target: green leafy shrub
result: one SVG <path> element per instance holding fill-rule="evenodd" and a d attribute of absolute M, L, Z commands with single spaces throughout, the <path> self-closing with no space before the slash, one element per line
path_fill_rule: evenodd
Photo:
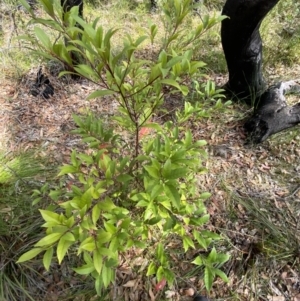
<path fill-rule="evenodd" d="M 196 174 L 206 172 L 201 161 L 206 157 L 205 140 L 193 141 L 192 132 L 186 128 L 186 121 L 195 113 L 201 117 L 201 106 L 186 102 L 182 112 L 176 113 L 173 122 L 169 121 L 162 125 L 155 121 L 156 116 L 163 104 L 166 94 L 187 96 L 189 92 L 188 84 L 203 77 L 201 70 L 206 65 L 200 61 L 192 61 L 192 51 L 185 48 L 210 27 L 221 21 L 222 17 L 208 18 L 187 36 L 182 50 L 176 40 L 183 35 L 181 26 L 191 7 L 191 0 L 167 1 L 164 9 L 167 29 L 162 48 L 156 60 L 138 59 L 138 47 L 148 39 L 153 43 L 158 29 L 155 24 L 150 25 L 149 36 L 142 36 L 135 40 L 128 36 L 124 37 L 123 46 L 113 47 L 112 40 L 116 32 L 115 28 L 104 31 L 103 27 L 97 25 L 98 19 L 90 25 L 79 17 L 77 8 L 73 8 L 64 17 L 68 27 L 64 26 L 62 10 L 57 1 L 40 0 L 50 19 L 39 19 L 32 14 L 32 22 L 39 25 L 34 27 L 35 37 L 26 37 L 27 41 L 33 42 L 39 46 L 38 53 L 61 61 L 77 74 L 97 84 L 100 88 L 92 93 L 88 98 L 107 97 L 118 102 L 118 107 L 109 125 L 92 115 L 85 117 L 73 116 L 78 128 L 74 131 L 88 146 L 85 152 L 78 153 L 74 150 L 69 164 L 62 167 L 59 176 L 69 175 L 73 184 L 50 191 L 49 195 L 57 205 L 40 211 L 45 222 L 42 226 L 47 230 L 45 236 L 35 244 L 35 248 L 21 256 L 18 262 L 27 261 L 43 252 L 43 264 L 48 270 L 55 254 L 60 264 L 69 250 L 74 250 L 84 263 L 73 268 L 78 274 L 91 275 L 95 280 L 95 287 L 98 294 L 114 280 L 120 257 L 125 251 L 138 249 L 147 250 L 145 255 L 148 262 L 147 275 L 156 275 L 158 281 L 166 279 L 171 286 L 175 278 L 168 244 L 173 236 L 182 241 L 181 253 L 197 248 L 206 250 L 207 254 L 195 259 L 193 263 L 205 268 L 205 286 L 210 290 L 215 276 L 220 276 L 225 282 L 228 278 L 218 267 L 228 260 L 228 255 L 217 253 L 215 248 L 210 248 L 221 236 L 204 229 L 209 219 L 204 202 L 211 194 L 198 191 Z M 213 83 L 209 82 L 205 86 L 194 85 L 197 96 L 215 101 L 222 97 L 220 90 L 216 90 Z M 62 34 L 62 38 L 54 41 L 41 29 L 40 24 Z M 70 52 L 77 52 L 83 60 L 82 64 L 73 64 Z M 36 203 L 41 199 L 41 192 L 35 191 Z"/>

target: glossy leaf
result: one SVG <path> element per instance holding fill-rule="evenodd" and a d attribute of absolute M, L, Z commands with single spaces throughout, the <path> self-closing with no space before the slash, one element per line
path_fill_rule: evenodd
<path fill-rule="evenodd" d="M 60 265 L 62 261 L 69 248 L 73 243 L 74 242 L 67 239 L 71 237 L 68 237 L 67 234 L 71 234 L 72 233 L 68 233 L 61 237 L 61 238 L 58 243 L 57 248 L 57 252 L 56 250 L 58 261 L 58 262 Z"/>
<path fill-rule="evenodd" d="M 25 253 L 18 259 L 17 263 L 19 263 L 27 261 L 35 257 L 45 249 L 42 248 L 35 248 Z"/>
<path fill-rule="evenodd" d="M 43 257 L 43 264 L 46 270 L 49 271 L 50 266 L 53 256 L 54 248 L 49 248 L 45 253 Z"/>
<path fill-rule="evenodd" d="M 37 243 L 36 242 L 35 247 L 43 247 L 53 244 L 60 239 L 60 237 L 64 234 L 60 233 L 52 233 L 48 235 L 43 238 Z"/>

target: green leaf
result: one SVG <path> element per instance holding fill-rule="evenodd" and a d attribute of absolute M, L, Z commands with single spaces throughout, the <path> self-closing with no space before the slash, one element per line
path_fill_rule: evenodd
<path fill-rule="evenodd" d="M 110 241 L 110 240 L 112 236 L 112 234 L 101 229 L 101 230 L 98 231 L 97 236 L 97 241 L 102 244 L 103 244 Z"/>
<path fill-rule="evenodd" d="M 224 272 L 219 269 L 214 269 L 214 273 L 220 277 L 224 282 L 228 283 L 229 281 L 228 277 L 227 276 Z"/>
<path fill-rule="evenodd" d="M 54 12 L 53 1 L 45 0 L 40 0 L 39 2 L 42 4 L 44 9 L 48 15 L 52 17 L 54 16 Z"/>
<path fill-rule="evenodd" d="M 30 5 L 29 5 L 27 1 L 23 0 L 19 0 L 19 1 L 26 10 L 30 12 L 32 10 Z"/>
<path fill-rule="evenodd" d="M 58 243 L 57 248 L 57 258 L 60 265 L 65 255 L 68 250 L 68 249 L 72 244 L 75 239 L 75 237 L 73 241 L 67 240 L 71 238 L 67 236 L 69 235 L 68 234 L 72 235 L 71 233 L 67 233 L 63 236 L 62 236 Z M 65 238 L 66 236 L 66 240 Z"/>
<path fill-rule="evenodd" d="M 58 224 L 60 224 L 60 216 L 58 214 L 51 211 L 45 210 L 39 209 L 41 210 L 39 210 L 44 220 L 48 222 L 52 222 Z"/>
<path fill-rule="evenodd" d="M 209 214 L 205 214 L 205 215 L 198 219 L 198 223 L 199 221 L 198 225 L 202 225 L 207 223 L 209 221 L 210 217 L 210 215 Z"/>
<path fill-rule="evenodd" d="M 92 273 L 95 269 L 94 265 L 91 263 L 89 264 L 87 264 L 82 266 L 78 268 L 73 268 L 73 270 L 77 273 L 81 275 L 88 275 Z"/>
<path fill-rule="evenodd" d="M 171 180 L 181 178 L 185 178 L 186 175 L 188 171 L 188 169 L 184 167 L 180 167 L 182 168 L 176 168 L 171 170 L 170 173 L 166 176 L 166 180 L 167 179 Z"/>
<path fill-rule="evenodd" d="M 158 281 L 162 280 L 164 277 L 164 268 L 161 266 L 159 266 L 158 270 L 157 268 L 156 276 Z"/>
<path fill-rule="evenodd" d="M 61 167 L 61 171 L 59 172 L 58 176 L 62 176 L 63 175 L 71 173 L 70 174 L 76 173 L 78 172 L 78 168 L 74 166 L 70 165 L 63 165 L 65 166 Z"/>
<path fill-rule="evenodd" d="M 152 218 L 147 221 L 145 221 L 145 224 L 150 225 L 154 225 L 160 222 L 162 219 L 160 216 L 156 216 Z"/>
<path fill-rule="evenodd" d="M 83 162 L 87 163 L 88 164 L 93 164 L 94 162 L 94 160 L 92 156 L 90 155 L 86 155 L 88 154 L 80 153 L 82 154 L 78 154 L 78 158 Z"/>
<path fill-rule="evenodd" d="M 172 164 L 170 159 L 167 159 L 165 163 L 164 164 L 162 171 L 163 178 L 164 177 L 168 179 L 168 176 L 171 174 L 172 170 Z"/>
<path fill-rule="evenodd" d="M 210 240 L 203 237 L 201 231 L 200 233 L 195 230 L 194 229 L 193 234 L 200 246 L 206 250 L 207 250 L 207 248 L 210 242 Z"/>
<path fill-rule="evenodd" d="M 158 132 L 161 132 L 162 130 L 162 126 L 157 123 L 147 123 L 143 124 L 144 129 L 145 128 L 149 128 L 154 129 Z"/>
<path fill-rule="evenodd" d="M 93 92 L 87 97 L 87 100 L 94 99 L 92 98 L 102 97 L 107 95 L 111 95 L 115 93 L 114 91 L 110 90 L 97 90 Z"/>
<path fill-rule="evenodd" d="M 160 81 L 161 83 L 167 85 L 172 86 L 176 88 L 180 91 L 181 91 L 181 87 L 175 80 L 169 79 L 164 79 Z"/>
<path fill-rule="evenodd" d="M 50 191 L 49 195 L 52 200 L 56 201 L 60 198 L 61 194 L 61 191 L 59 190 L 53 190 L 51 191 Z M 57 221 L 52 221 L 54 224 L 54 222 L 57 223 Z"/>
<path fill-rule="evenodd" d="M 171 287 L 174 281 L 175 277 L 174 272 L 173 274 L 172 270 L 168 269 L 164 269 L 164 273 L 165 277 L 168 282 L 168 285 Z"/>
<path fill-rule="evenodd" d="M 154 263 L 155 262 L 151 262 L 148 267 L 146 276 L 150 276 L 154 274 L 156 274 L 156 267 Z"/>
<path fill-rule="evenodd" d="M 165 185 L 165 191 L 166 195 L 170 198 L 171 201 L 173 206 L 177 209 L 181 208 L 180 207 L 180 196 L 177 190 L 174 186 L 170 185 Z"/>
<path fill-rule="evenodd" d="M 99 203 L 95 205 L 92 210 L 92 221 L 95 226 L 96 224 L 97 223 L 100 216 L 101 210 L 99 204 Z"/>
<path fill-rule="evenodd" d="M 199 256 L 197 256 L 195 260 L 192 261 L 192 263 L 196 265 L 201 266 L 203 265 L 203 261 L 201 257 Z"/>
<path fill-rule="evenodd" d="M 167 230 L 173 229 L 176 224 L 176 221 L 172 218 L 167 218 L 164 225 L 163 226 L 163 230 L 165 231 L 169 231 Z"/>
<path fill-rule="evenodd" d="M 97 78 L 98 78 L 98 74 L 89 66 L 87 65 L 81 64 L 79 65 L 74 67 L 75 71 L 84 77 L 91 80 Z"/>
<path fill-rule="evenodd" d="M 96 36 L 96 32 L 94 28 L 89 24 L 84 21 L 80 16 L 72 15 L 73 19 L 77 22 L 84 28 L 84 32 L 92 39 L 90 40 L 94 40 Z"/>
<path fill-rule="evenodd" d="M 164 186 L 160 184 L 158 184 L 153 187 L 151 187 L 151 196 L 150 194 L 151 200 L 153 200 L 159 195 L 163 192 Z"/>
<path fill-rule="evenodd" d="M 116 268 L 119 264 L 118 259 L 116 258 L 110 258 L 105 262 L 105 266 L 108 268 Z M 111 254 L 111 253 L 110 251 L 110 256 L 115 256 L 115 254 Z"/>
<path fill-rule="evenodd" d="M 204 140 L 198 140 L 196 143 L 197 146 L 203 146 L 207 145 L 207 142 Z"/>
<path fill-rule="evenodd" d="M 153 83 L 154 81 L 162 76 L 161 68 L 161 64 L 156 64 L 158 65 L 154 65 L 151 69 L 151 71 L 148 82 L 149 85 Z"/>
<path fill-rule="evenodd" d="M 156 251 L 157 257 L 158 260 L 162 261 L 164 257 L 164 247 L 162 243 L 158 243 Z"/>
<path fill-rule="evenodd" d="M 215 263 L 217 258 L 217 253 L 215 248 L 213 247 L 209 255 L 208 256 L 207 261 L 210 263 Z"/>
<path fill-rule="evenodd" d="M 35 257 L 45 249 L 42 248 L 35 248 L 25 253 L 18 259 L 17 263 L 19 263 L 27 261 Z"/>
<path fill-rule="evenodd" d="M 35 27 L 34 30 L 35 33 L 37 37 L 41 42 L 43 45 L 47 50 L 51 50 L 52 44 L 48 36 L 45 31 L 46 30 L 44 30 L 39 27 Z"/>
<path fill-rule="evenodd" d="M 92 237 L 89 237 L 89 238 L 83 241 L 80 245 L 78 249 L 78 253 L 81 253 L 83 249 L 84 250 L 91 252 L 95 250 L 96 248 L 95 242 Z"/>
<path fill-rule="evenodd" d="M 95 250 L 93 253 L 93 260 L 94 266 L 98 274 L 100 275 L 101 273 L 102 268 L 103 264 L 103 256 L 97 251 L 99 250 Z"/>
<path fill-rule="evenodd" d="M 230 255 L 228 254 L 217 254 L 217 258 L 216 261 L 218 264 L 222 264 L 228 261 L 230 257 Z"/>
<path fill-rule="evenodd" d="M 125 183 L 133 179 L 133 177 L 127 174 L 121 174 L 117 176 L 116 179 L 117 181 L 121 183 Z"/>
<path fill-rule="evenodd" d="M 185 135 L 185 140 L 184 142 L 186 147 L 190 147 L 192 143 L 192 136 L 191 131 L 187 131 Z"/>
<path fill-rule="evenodd" d="M 53 253 L 54 249 L 53 247 L 51 248 L 49 248 L 45 253 L 43 257 L 43 264 L 46 270 L 49 271 L 50 265 L 53 257 Z"/>
<path fill-rule="evenodd" d="M 203 192 L 205 193 L 201 193 L 200 198 L 201 200 L 205 200 L 209 198 L 210 196 L 211 198 L 211 193 L 207 192 Z"/>
<path fill-rule="evenodd" d="M 208 291 L 210 291 L 213 283 L 214 275 L 212 272 L 211 268 L 207 266 L 206 265 L 204 272 L 204 283 L 207 290 Z"/>
<path fill-rule="evenodd" d="M 63 234 L 61 233 L 52 233 L 43 238 L 38 242 L 35 245 L 35 247 L 40 247 L 38 246 L 44 247 L 52 244 L 59 240 L 60 238 Z"/>
<path fill-rule="evenodd" d="M 117 207 L 115 205 L 109 197 L 106 197 L 105 200 L 99 202 L 98 205 L 100 209 L 105 211 L 109 212 L 113 209 Z"/>
<path fill-rule="evenodd" d="M 183 236 L 183 244 L 185 252 L 187 252 L 187 251 L 190 247 L 195 248 L 194 244 L 190 237 L 186 236 Z"/>
<path fill-rule="evenodd" d="M 102 276 L 103 284 L 105 288 L 108 287 L 108 286 L 113 279 L 113 273 L 112 269 L 107 267 L 104 265 L 103 264 L 102 272 Z"/>
<path fill-rule="evenodd" d="M 144 168 L 152 178 L 159 179 L 160 179 L 160 175 L 158 170 L 155 167 L 151 166 L 144 166 Z"/>

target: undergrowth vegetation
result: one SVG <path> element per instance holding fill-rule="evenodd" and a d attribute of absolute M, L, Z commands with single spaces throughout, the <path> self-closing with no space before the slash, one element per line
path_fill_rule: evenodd
<path fill-rule="evenodd" d="M 108 300 L 118 275 L 118 270 L 130 258 L 130 265 L 149 282 L 148 290 L 154 282 L 158 291 L 176 286 L 179 281 L 187 282 L 195 275 L 203 280 L 199 288 L 209 295 L 215 282 L 228 282 L 229 271 L 238 270 L 237 275 L 246 282 L 253 276 L 253 283 L 257 281 L 266 261 L 270 259 L 274 264 L 281 261 L 296 263 L 299 252 L 296 231 L 299 222 L 290 219 L 291 215 L 267 202 L 265 197 L 244 196 L 232 191 L 227 178 L 219 179 L 230 198 L 223 223 L 233 224 L 240 219 L 258 237 L 245 252 L 235 253 L 224 228 L 210 227 L 211 218 L 207 206 L 212 191 L 203 190 L 198 176 L 209 173 L 204 162 L 208 159 L 206 140 L 195 140 L 191 124 L 211 117 L 213 113 L 230 111 L 220 88 L 209 77 L 209 72 L 226 73 L 226 64 L 220 44 L 220 11 L 225 1 L 207 0 L 193 6 L 190 0 L 158 0 L 158 11 L 149 16 L 150 1 L 113 1 L 89 0 L 84 12 L 85 20 L 79 19 L 77 7 L 64 15 L 58 1 L 40 0 L 35 4 L 39 11 L 32 10 L 24 0 L 16 9 L 17 2 L 6 0 L 1 4 L 5 9 L 1 17 L 1 77 L 20 79 L 25 70 L 34 65 L 57 62 L 68 70 L 59 74 L 64 79 L 76 75 L 95 84 L 97 88 L 88 98 L 99 103 L 104 99 L 118 104 L 109 121 L 91 113 L 73 116 L 76 128 L 72 133 L 80 138 L 85 145 L 83 150 L 74 149 L 67 165 L 58 168 L 35 153 L 13 153 L 0 156 L 0 300 L 43 300 L 48 288 L 36 286 L 36 279 L 40 278 L 47 282 L 47 276 L 55 270 L 61 270 L 65 277 L 64 281 L 76 279 L 76 283 L 64 291 L 64 300 L 99 300 Z M 281 1 L 264 22 L 262 30 L 266 68 L 278 63 L 289 65 L 299 61 L 299 4 L 292 1 Z M 189 265 L 189 271 L 184 277 L 178 273 L 178 264 L 183 258 Z M 180 106 L 168 111 L 168 102 L 179 98 Z M 230 300 L 240 300 L 238 291 L 230 291 Z M 291 226 L 285 230 L 275 217 Z M 250 298 L 260 301 L 258 289 Z M 235 184 L 245 185 L 237 176 Z M 161 115 L 167 116 L 168 121 L 162 122 Z M 94 7 L 101 7 L 101 17 Z M 136 267 L 133 260 L 143 260 Z M 239 232 L 234 227 L 227 232 Z M 216 128 L 223 122 L 219 117 Z"/>
<path fill-rule="evenodd" d="M 62 36 L 54 40 L 39 26 L 34 26 L 34 36 L 21 37 L 39 49 L 36 53 L 62 61 L 69 70 L 60 74 L 76 74 L 98 84 L 99 89 L 92 93 L 89 98 L 113 96 L 119 105 L 114 117 L 114 128 L 108 127 L 93 116 L 84 119 L 74 116 L 78 129 L 74 131 L 89 145 L 88 153 L 72 153 L 71 164 L 62 167 L 60 175 L 72 175 L 74 183 L 66 189 L 51 190 L 50 195 L 54 202 L 59 202 L 59 207 L 41 211 L 47 235 L 36 244 L 34 249 L 21 256 L 18 262 L 28 261 L 42 252 L 44 266 L 48 270 L 55 255 L 60 265 L 69 250 L 75 249 L 83 264 L 73 268 L 78 274 L 94 276 L 96 293 L 101 296 L 106 288 L 114 282 L 122 254 L 139 249 L 146 251 L 147 276 L 156 275 L 158 282 L 167 281 L 171 287 L 175 279 L 170 252 L 167 247 L 171 237 L 178 237 L 181 241 L 180 254 L 192 249 L 199 248 L 206 250 L 207 254 L 199 255 L 192 263 L 204 267 L 204 281 L 207 291 L 211 289 L 214 278 L 218 276 L 227 281 L 226 275 L 218 268 L 228 260 L 228 255 L 217 252 L 214 242 L 222 237 L 204 228 L 209 219 L 203 202 L 211 194 L 197 190 L 195 175 L 205 171 L 201 163 L 206 154 L 202 148 L 206 141 L 193 141 L 192 135 L 185 125 L 188 119 L 203 112 L 197 103 L 185 102 L 183 112 L 177 111 L 174 120 L 161 125 L 154 120 L 167 96 L 180 93 L 184 96 L 189 94 L 188 82 L 202 82 L 204 62 L 192 60 L 192 51 L 187 48 L 206 31 L 224 18 L 205 16 L 202 22 L 187 35 L 181 27 L 191 10 L 191 1 L 166 1 L 163 6 L 164 37 L 157 58 L 153 60 L 137 58 L 138 48 L 148 38 L 153 45 L 158 29 L 155 24 L 150 24 L 148 36 L 139 36 L 135 41 L 127 34 L 123 39 L 123 46 L 114 46 L 112 41 L 117 29 L 104 30 L 98 23 L 100 17 L 88 24 L 78 16 L 78 7 L 73 7 L 70 12 L 63 13 L 59 2 L 40 1 L 51 20 L 38 18 L 32 13 L 32 23 L 50 28 Z M 221 90 L 216 90 L 213 83 L 207 82 L 205 86 L 195 90 L 202 99 L 217 101 L 216 106 L 221 106 Z"/>

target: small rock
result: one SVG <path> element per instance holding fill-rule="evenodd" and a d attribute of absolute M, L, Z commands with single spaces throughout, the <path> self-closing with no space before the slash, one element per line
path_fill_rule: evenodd
<path fill-rule="evenodd" d="M 210 301 L 207 297 L 203 296 L 198 296 L 200 295 L 196 296 L 193 300 L 194 301 Z"/>

